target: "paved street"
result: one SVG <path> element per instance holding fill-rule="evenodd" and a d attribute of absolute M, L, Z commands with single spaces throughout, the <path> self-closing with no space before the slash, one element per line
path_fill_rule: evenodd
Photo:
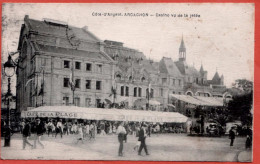
<path fill-rule="evenodd" d="M 10 148 L 2 147 L 1 156 L 4 159 L 51 159 L 68 160 L 72 159 L 77 160 L 152 160 L 161 161 L 159 160 L 168 161 L 241 161 L 250 162 L 252 152 L 244 149 L 245 138 L 237 137 L 234 143 L 234 147 L 230 150 L 228 137 L 215 138 L 203 137 L 190 137 L 183 134 L 168 134 L 152 135 L 147 141 L 148 148 L 150 155 L 146 156 L 144 152 L 142 156 L 138 156 L 136 151 L 133 150 L 137 138 L 132 136 L 128 136 L 128 141 L 124 145 L 124 157 L 118 157 L 117 154 L 119 144 L 116 135 L 98 136 L 95 141 L 84 141 L 83 145 L 80 141 L 77 145 L 76 142 L 77 135 L 64 136 L 61 140 L 60 136 L 56 138 L 45 135 L 43 136 L 42 140 L 45 146 L 44 150 L 43 148 L 32 149 L 27 146 L 26 150 L 22 150 L 22 139 L 20 134 L 16 134 L 12 136 L 11 146 Z M 3 145 L 3 138 L 1 141 L 1 145 Z"/>

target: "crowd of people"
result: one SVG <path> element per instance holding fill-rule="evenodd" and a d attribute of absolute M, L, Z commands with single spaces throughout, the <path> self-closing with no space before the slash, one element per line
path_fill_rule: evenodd
<path fill-rule="evenodd" d="M 63 122 L 63 119 L 42 120 L 39 118 L 32 120 L 26 119 L 21 122 L 21 126 L 22 131 L 21 132 L 23 136 L 23 149 L 25 149 L 27 145 L 31 148 L 35 149 L 39 146 L 44 149 L 44 145 L 41 141 L 41 137 L 45 134 L 49 137 L 55 137 L 60 136 L 61 138 L 65 135 L 78 135 L 76 143 L 80 141 L 83 143 L 83 140 L 94 140 L 97 133 L 101 135 L 106 135 L 111 134 L 118 135 L 119 146 L 118 155 L 123 157 L 123 146 L 124 142 L 127 143 L 127 136 L 132 135 L 138 139 L 133 149 L 137 151 L 140 156 L 143 148 L 147 156 L 149 155 L 145 140 L 148 135 L 150 137 L 152 133 L 160 132 L 160 126 L 158 123 L 155 127 L 156 130 L 152 131 L 152 124 L 148 124 L 136 122 L 125 122 L 103 121 L 71 122 Z M 27 139 L 32 135 L 33 143 L 32 143 Z"/>

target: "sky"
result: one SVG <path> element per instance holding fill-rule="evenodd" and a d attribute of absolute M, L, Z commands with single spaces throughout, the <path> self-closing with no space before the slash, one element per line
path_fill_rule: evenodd
<path fill-rule="evenodd" d="M 23 24 L 24 16 L 27 15 L 32 19 L 42 20 L 46 18 L 67 22 L 69 26 L 74 26 L 79 27 L 88 26 L 88 30 L 97 36 L 100 40 L 111 40 L 123 42 L 124 46 L 138 50 L 144 53 L 146 57 L 158 62 L 163 57 L 171 57 L 174 61 L 178 59 L 179 47 L 183 36 L 186 48 L 186 60 L 188 64 L 198 69 L 203 63 L 204 70 L 208 70 L 208 79 L 212 79 L 217 70 L 220 75 L 224 75 L 224 82 L 229 88 L 236 79 L 245 78 L 249 80 L 253 80 L 254 72 L 254 5 L 249 3 L 245 4 L 220 3 L 216 4 L 203 4 L 199 3 L 195 4 L 176 4 L 172 3 L 154 4 L 55 4 L 14 4 L 7 3 L 3 4 L 2 51 L 2 63 L 6 61 L 8 52 L 16 51 L 17 49 L 21 24 Z M 125 16 L 124 13 L 146 13 L 150 16 Z M 104 16 L 105 13 L 120 13 L 124 16 Z M 196 17 L 190 17 L 191 14 L 197 14 Z M 184 17 L 184 13 L 188 15 L 188 17 Z M 97 16 L 99 13 L 104 15 Z"/>

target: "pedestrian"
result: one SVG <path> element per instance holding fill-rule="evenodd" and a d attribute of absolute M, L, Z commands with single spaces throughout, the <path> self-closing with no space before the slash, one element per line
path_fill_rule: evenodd
<path fill-rule="evenodd" d="M 83 128 L 82 130 L 83 125 L 81 124 L 79 124 L 78 128 L 78 132 L 79 138 L 78 136 L 77 143 L 76 143 L 77 145 L 80 140 L 81 140 L 83 144 Z"/>
<path fill-rule="evenodd" d="M 149 155 L 145 141 L 146 139 L 147 134 L 146 133 L 146 129 L 147 125 L 146 124 L 142 124 L 141 127 L 139 134 L 139 139 L 137 140 L 141 142 L 141 144 L 139 148 L 138 155 L 141 155 L 142 149 L 144 148 L 146 155 Z"/>
<path fill-rule="evenodd" d="M 89 124 L 88 122 L 85 126 L 86 130 L 86 133 L 84 137 L 85 139 L 88 135 L 89 138 L 90 128 Z"/>
<path fill-rule="evenodd" d="M 60 119 L 57 123 L 56 128 L 56 132 L 55 137 L 55 139 L 57 135 L 59 132 L 62 139 L 62 132 L 63 134 L 62 126 L 63 126 L 61 121 Z"/>
<path fill-rule="evenodd" d="M 230 145 L 230 147 L 233 146 L 234 140 L 235 140 L 235 136 L 234 127 L 231 127 L 230 131 L 229 132 L 229 139 L 231 140 Z"/>
<path fill-rule="evenodd" d="M 151 124 L 149 124 L 148 127 L 148 136 L 151 137 Z"/>
<path fill-rule="evenodd" d="M 51 132 L 53 137 L 53 126 L 54 126 L 51 120 L 50 119 L 47 125 L 47 133 L 49 138 L 49 135 Z"/>
<path fill-rule="evenodd" d="M 69 135 L 69 127 L 68 122 L 66 122 L 65 121 L 64 126 L 63 132 L 65 132 L 62 134 L 67 135 L 65 134 Z"/>
<path fill-rule="evenodd" d="M 23 118 L 20 124 L 20 129 L 21 127 L 20 131 L 21 129 L 21 133 L 23 133 L 23 129 L 24 129 L 26 123 L 25 122 Z"/>
<path fill-rule="evenodd" d="M 139 137 L 140 129 L 139 125 L 136 125 L 135 128 L 136 134 L 135 132 L 135 137 L 137 137 L 137 141 L 134 148 L 135 151 L 138 151 L 141 143 L 139 140 Z"/>
<path fill-rule="evenodd" d="M 96 126 L 94 122 L 92 122 L 90 126 L 90 141 L 91 139 L 95 140 L 96 130 Z"/>
<path fill-rule="evenodd" d="M 41 142 L 41 136 L 44 134 L 45 130 L 44 126 L 40 119 L 38 118 L 37 117 L 35 126 L 36 130 L 36 134 L 34 140 L 34 147 L 36 150 L 36 143 L 38 142 L 39 145 L 43 148 L 44 148 L 44 146 Z"/>
<path fill-rule="evenodd" d="M 24 127 L 22 131 L 23 137 L 23 149 L 24 151 L 27 143 L 32 149 L 33 147 L 33 146 L 28 140 L 28 138 L 31 134 L 31 126 L 29 120 L 26 120 L 25 123 Z"/>
<path fill-rule="evenodd" d="M 106 123 L 102 122 L 100 124 L 100 131 L 101 129 L 100 135 L 106 136 L 104 135 L 106 135 L 105 128 L 105 124 Z"/>
<path fill-rule="evenodd" d="M 125 123 L 121 122 L 118 127 L 117 129 L 118 139 L 119 143 L 120 143 L 118 152 L 118 156 L 123 156 L 123 142 L 125 137 L 126 131 L 123 125 Z"/>

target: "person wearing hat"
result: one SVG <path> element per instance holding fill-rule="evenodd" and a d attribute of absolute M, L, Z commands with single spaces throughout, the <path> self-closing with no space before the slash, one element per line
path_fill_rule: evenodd
<path fill-rule="evenodd" d="M 235 136 L 234 127 L 231 127 L 230 131 L 229 132 L 229 139 L 231 140 L 230 145 L 230 147 L 233 146 L 233 143 L 235 139 Z"/>
<path fill-rule="evenodd" d="M 25 148 L 27 143 L 32 149 L 33 147 L 33 146 L 28 140 L 28 138 L 31 134 L 31 127 L 30 122 L 31 121 L 27 120 L 26 119 L 24 127 L 22 131 L 23 137 L 23 151 Z"/>
<path fill-rule="evenodd" d="M 146 129 L 147 125 L 143 123 L 141 126 L 139 134 L 139 139 L 137 140 L 141 142 L 141 144 L 138 151 L 138 155 L 141 155 L 142 149 L 144 148 L 146 155 L 149 155 L 145 141 L 147 134 L 146 133 Z"/>
<path fill-rule="evenodd" d="M 36 135 L 34 141 L 34 148 L 36 148 L 36 143 L 38 142 L 41 147 L 44 148 L 44 146 L 41 142 L 41 137 L 45 131 L 44 125 L 42 123 L 39 117 L 38 119 L 37 117 L 36 122 Z"/>
<path fill-rule="evenodd" d="M 126 131 L 123 125 L 125 124 L 122 122 L 121 122 L 118 127 L 117 130 L 118 138 L 119 144 L 120 142 L 118 154 L 119 156 L 123 156 L 123 142 L 125 137 Z"/>

